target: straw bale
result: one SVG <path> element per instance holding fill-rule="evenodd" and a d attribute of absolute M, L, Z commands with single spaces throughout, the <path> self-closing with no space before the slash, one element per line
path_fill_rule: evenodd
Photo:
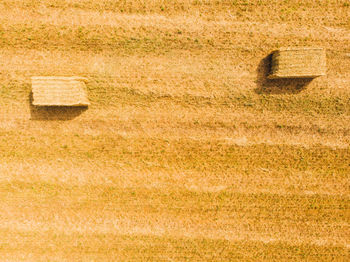
<path fill-rule="evenodd" d="M 284 48 L 277 50 L 273 52 L 272 57 L 271 74 L 267 77 L 271 79 L 280 78 L 312 78 L 320 76 L 326 75 L 326 54 L 323 48 L 305 48 Z"/>
<path fill-rule="evenodd" d="M 85 82 L 88 79 L 81 77 L 68 77 L 46 76 L 36 76 L 31 78 L 32 82 L 33 105 L 38 106 L 87 106 L 90 104 L 87 97 L 86 90 Z"/>

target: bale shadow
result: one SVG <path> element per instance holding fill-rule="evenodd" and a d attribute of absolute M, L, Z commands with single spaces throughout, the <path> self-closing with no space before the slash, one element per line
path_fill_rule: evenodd
<path fill-rule="evenodd" d="M 257 73 L 257 88 L 253 90 L 258 94 L 295 94 L 299 93 L 305 89 L 309 85 L 313 78 L 294 78 L 272 79 L 267 78 L 270 73 L 273 53 L 271 53 L 261 60 L 256 71 Z"/>
<path fill-rule="evenodd" d="M 71 120 L 77 117 L 82 114 L 82 113 L 88 109 L 88 106 L 37 106 L 33 105 L 33 96 L 32 92 L 30 92 L 29 99 L 30 113 L 31 117 L 30 120 L 52 121 L 59 120 L 64 121 Z"/>

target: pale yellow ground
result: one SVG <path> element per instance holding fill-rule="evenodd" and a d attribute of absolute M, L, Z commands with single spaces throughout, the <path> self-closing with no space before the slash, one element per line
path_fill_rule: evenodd
<path fill-rule="evenodd" d="M 0 261 L 336 261 L 348 261 L 350 249 L 350 147 L 350 5 L 347 0 L 316 1 L 182 0 L 168 1 L 60 0 L 5 0 L 0 2 Z M 283 46 L 321 46 L 327 49 L 327 76 L 308 81 L 267 81 L 265 77 L 268 66 L 264 58 L 274 50 Z M 30 106 L 30 77 L 34 75 L 84 76 L 88 78 L 87 88 L 91 105 L 88 110 L 55 108 L 50 111 Z"/>

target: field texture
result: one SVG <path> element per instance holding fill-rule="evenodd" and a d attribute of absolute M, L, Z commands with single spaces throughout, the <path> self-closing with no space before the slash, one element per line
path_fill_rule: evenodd
<path fill-rule="evenodd" d="M 0 261 L 327 261 L 350 261 L 350 1 L 343 0 L 96 0 L 1 0 L 0 5 Z M 283 46 L 318 46 L 327 49 L 327 75 L 312 80 L 266 80 L 270 52 Z M 32 106 L 30 76 L 86 76 L 90 108 L 40 108 Z"/>

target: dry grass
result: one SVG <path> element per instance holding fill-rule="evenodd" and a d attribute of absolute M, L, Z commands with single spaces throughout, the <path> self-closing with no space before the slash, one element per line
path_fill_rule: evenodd
<path fill-rule="evenodd" d="M 179 0 L 175 1 L 49 0 L 5 0 L 0 3 L 0 253 L 2 261 L 247 261 L 321 261 L 345 261 L 349 259 L 350 90 L 350 42 L 349 5 L 345 1 L 273 1 Z M 30 107 L 31 75 L 87 76 L 88 95 L 91 105 L 87 111 L 54 109 L 44 112 Z M 268 65 L 263 57 L 282 46 L 321 46 L 327 50 L 327 74 L 310 82 L 266 80 Z"/>

